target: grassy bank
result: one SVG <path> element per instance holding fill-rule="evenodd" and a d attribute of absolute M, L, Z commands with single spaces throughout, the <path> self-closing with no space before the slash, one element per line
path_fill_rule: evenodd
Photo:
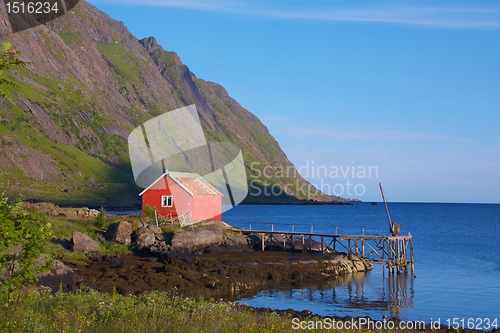
<path fill-rule="evenodd" d="M 282 316 L 275 313 L 258 313 L 249 308 L 236 307 L 229 303 L 209 300 L 186 298 L 172 293 L 156 292 L 140 297 L 127 297 L 117 294 L 111 295 L 95 292 L 57 293 L 53 295 L 49 290 L 41 288 L 24 295 L 20 300 L 16 308 L 12 306 L 8 308 L 2 306 L 0 314 L 0 332 L 104 332 L 108 333 L 117 332 L 292 332 L 292 318 L 288 316 Z M 4 298 L 1 304 L 5 304 Z"/>

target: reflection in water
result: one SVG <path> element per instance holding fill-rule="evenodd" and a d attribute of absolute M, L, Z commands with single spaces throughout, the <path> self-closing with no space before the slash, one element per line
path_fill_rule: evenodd
<path fill-rule="evenodd" d="M 382 267 L 380 274 L 364 273 L 357 273 L 347 276 L 342 276 L 330 281 L 299 284 L 290 290 L 278 289 L 261 291 L 251 298 L 242 300 L 238 301 L 256 307 L 271 307 L 278 309 L 285 309 L 292 308 L 299 311 L 307 309 L 319 315 L 364 316 L 368 315 L 375 319 L 381 319 L 386 315 L 398 318 L 402 309 L 413 307 L 414 289 L 414 279 L 412 274 L 391 274 Z"/>
<path fill-rule="evenodd" d="M 414 287 L 414 277 L 412 273 L 408 274 L 392 274 L 383 269 L 382 272 L 383 279 L 382 279 L 384 287 L 387 286 L 387 292 L 388 308 L 391 315 L 398 317 L 402 308 L 409 308 L 413 307 Z"/>

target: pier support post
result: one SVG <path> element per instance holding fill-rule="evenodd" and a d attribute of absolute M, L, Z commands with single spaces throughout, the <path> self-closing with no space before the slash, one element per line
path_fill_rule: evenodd
<path fill-rule="evenodd" d="M 415 276 L 414 271 L 414 261 L 413 246 L 413 242 L 411 237 L 410 239 L 410 252 L 411 266 L 412 266 L 411 268 L 413 276 Z"/>

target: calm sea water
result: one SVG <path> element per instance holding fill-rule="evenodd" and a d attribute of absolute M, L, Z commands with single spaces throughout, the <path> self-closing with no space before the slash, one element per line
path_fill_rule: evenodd
<path fill-rule="evenodd" d="M 415 277 L 402 275 L 393 277 L 379 264 L 372 271 L 328 283 L 303 285 L 291 290 L 267 290 L 239 301 L 256 307 L 268 307 L 279 309 L 309 310 L 320 315 L 357 316 L 369 316 L 375 319 L 381 319 L 385 316 L 397 316 L 403 320 L 444 321 L 449 318 L 498 318 L 500 326 L 500 205 L 491 204 L 438 204 L 416 203 L 389 203 L 391 218 L 401 224 L 401 232 L 405 234 L 410 232 L 413 236 L 415 259 Z M 359 203 L 361 204 L 335 206 L 241 205 L 223 214 L 223 219 L 232 225 L 248 228 L 250 222 L 255 222 L 252 227 L 269 229 L 272 225 L 262 225 L 257 222 L 274 223 L 274 230 L 292 230 L 290 224 L 295 224 L 295 230 L 310 230 L 312 224 L 314 232 L 333 233 L 337 230 L 341 233 L 361 232 L 363 227 L 366 233 L 387 233 L 388 221 L 382 204 Z"/>

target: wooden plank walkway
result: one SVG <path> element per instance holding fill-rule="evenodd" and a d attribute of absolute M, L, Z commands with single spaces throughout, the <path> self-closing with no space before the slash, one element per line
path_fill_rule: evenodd
<path fill-rule="evenodd" d="M 340 234 L 316 233 L 311 229 L 312 232 L 290 231 L 274 231 L 274 223 L 272 230 L 249 230 L 234 229 L 234 231 L 249 235 L 257 235 L 261 240 L 261 248 L 263 252 L 268 247 L 279 247 L 284 250 L 297 248 L 296 243 L 300 241 L 303 252 L 312 251 L 318 251 L 323 253 L 332 252 L 336 252 L 343 249 L 349 254 L 353 254 L 369 260 L 376 263 L 382 263 L 386 265 L 391 272 L 395 271 L 398 273 L 407 272 L 410 266 L 413 274 L 414 272 L 413 240 L 411 234 L 405 235 L 390 235 Z"/>

